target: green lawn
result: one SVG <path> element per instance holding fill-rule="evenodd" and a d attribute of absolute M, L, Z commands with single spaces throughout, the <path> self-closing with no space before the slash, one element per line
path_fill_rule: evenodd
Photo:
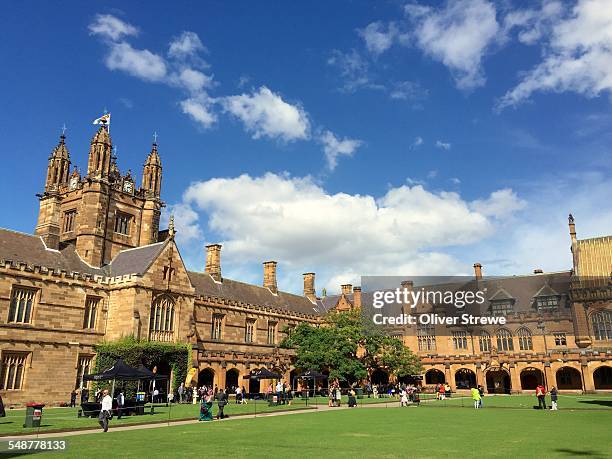
<path fill-rule="evenodd" d="M 199 412 L 199 405 L 183 404 L 176 404 L 169 407 L 162 405 L 156 405 L 154 414 L 147 414 L 143 416 L 135 416 L 123 417 L 119 421 L 115 417 L 112 421 L 113 425 L 123 425 L 137 423 L 165 422 L 169 420 L 197 419 Z M 76 430 L 97 427 L 97 419 L 91 418 L 77 417 L 77 408 L 44 408 L 40 431 L 64 429 Z M 275 407 L 269 407 L 265 401 L 251 401 L 245 405 L 232 403 L 226 406 L 225 413 L 229 415 L 250 414 L 282 410 L 303 409 L 307 407 L 303 401 L 297 400 L 290 405 L 282 405 Z M 0 419 L 0 437 L 17 433 L 34 433 L 39 429 L 33 428 L 23 428 L 25 409 L 13 409 L 6 412 L 7 416 Z M 217 414 L 217 405 L 215 404 L 213 413 Z M 149 412 L 150 408 L 148 405 L 145 412 Z"/>
<path fill-rule="evenodd" d="M 281 416 L 211 422 L 133 431 L 88 434 L 68 438 L 69 450 L 56 456 L 80 458 L 137 457 L 157 458 L 176 457 L 353 457 L 547 457 L 612 457 L 611 410 L 563 410 L 555 412 L 526 409 L 435 409 L 422 407 L 404 408 L 385 408 L 381 406 L 321 412 L 310 412 Z"/>

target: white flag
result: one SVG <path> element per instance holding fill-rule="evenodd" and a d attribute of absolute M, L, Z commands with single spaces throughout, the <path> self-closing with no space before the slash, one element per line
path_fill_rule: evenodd
<path fill-rule="evenodd" d="M 112 114 L 109 113 L 105 114 L 99 118 L 93 121 L 93 124 L 96 125 L 102 124 L 106 125 L 110 124 L 110 119 L 111 115 Z"/>

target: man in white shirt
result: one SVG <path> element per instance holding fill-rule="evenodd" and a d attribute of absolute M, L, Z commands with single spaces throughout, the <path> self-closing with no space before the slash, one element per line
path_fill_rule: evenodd
<path fill-rule="evenodd" d="M 99 417 L 99 423 L 105 432 L 109 431 L 108 430 L 108 421 L 112 416 L 112 404 L 113 402 L 108 390 L 106 388 L 102 394 L 103 396 L 101 409 Z"/>

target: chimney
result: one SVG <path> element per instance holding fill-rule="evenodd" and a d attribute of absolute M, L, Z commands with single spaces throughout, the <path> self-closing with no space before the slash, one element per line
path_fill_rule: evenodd
<path fill-rule="evenodd" d="M 572 244 L 576 242 L 577 241 L 576 234 L 575 226 L 575 222 L 574 218 L 572 214 L 569 214 L 568 220 L 569 226 L 569 231 L 572 243 Z"/>
<path fill-rule="evenodd" d="M 476 280 L 478 280 L 482 279 L 482 266 L 480 263 L 476 263 L 472 266 L 474 267 L 474 272 Z"/>
<path fill-rule="evenodd" d="M 414 282 L 411 280 L 405 280 L 401 282 L 401 284 L 402 290 L 406 289 L 404 290 L 412 291 L 414 287 Z"/>
<path fill-rule="evenodd" d="M 277 261 L 268 261 L 263 263 L 264 269 L 263 286 L 268 288 L 271 292 L 275 294 L 278 292 L 277 285 L 276 275 L 276 271 Z"/>
<path fill-rule="evenodd" d="M 345 285 L 341 285 L 342 294 L 344 295 L 348 295 L 351 293 L 352 289 L 352 285 L 350 284 L 343 284 Z"/>
<path fill-rule="evenodd" d="M 206 259 L 205 272 L 209 274 L 215 281 L 220 282 L 222 281 L 221 272 L 220 256 L 222 244 L 211 244 L 206 246 Z"/>
<path fill-rule="evenodd" d="M 361 309 L 361 295 L 362 291 L 360 286 L 357 286 L 353 288 L 353 304 L 356 309 Z"/>
<path fill-rule="evenodd" d="M 544 271 L 541 269 L 534 269 L 533 272 L 535 274 L 543 274 Z"/>
<path fill-rule="evenodd" d="M 312 301 L 316 301 L 315 278 L 315 273 L 309 272 L 311 273 L 303 273 L 303 295 Z"/>

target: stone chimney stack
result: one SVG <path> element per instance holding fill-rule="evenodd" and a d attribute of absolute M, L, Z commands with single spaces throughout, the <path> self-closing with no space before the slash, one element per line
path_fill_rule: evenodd
<path fill-rule="evenodd" d="M 353 304 L 356 309 L 361 309 L 362 301 L 361 303 L 362 297 L 361 298 L 362 290 L 360 286 L 355 286 L 353 289 Z"/>
<path fill-rule="evenodd" d="M 402 290 L 406 290 L 411 291 L 414 289 L 414 282 L 411 280 L 405 280 L 401 282 L 401 286 Z"/>
<path fill-rule="evenodd" d="M 263 282 L 263 286 L 268 288 L 271 292 L 275 294 L 278 292 L 277 285 L 276 273 L 277 261 L 268 261 L 263 263 L 264 271 Z"/>
<path fill-rule="evenodd" d="M 476 263 L 472 266 L 474 267 L 475 279 L 478 280 L 482 279 L 482 266 L 480 263 Z"/>
<path fill-rule="evenodd" d="M 577 241 L 575 225 L 575 221 L 573 215 L 569 214 L 568 220 L 569 226 L 569 231 L 571 239 L 572 244 L 576 242 Z"/>
<path fill-rule="evenodd" d="M 209 274 L 215 281 L 220 282 L 222 281 L 221 270 L 221 262 L 220 258 L 221 254 L 221 244 L 211 244 L 206 246 L 206 259 L 205 272 Z"/>
<path fill-rule="evenodd" d="M 312 301 L 316 301 L 315 278 L 315 273 L 303 273 L 303 295 Z"/>
<path fill-rule="evenodd" d="M 343 284 L 345 285 L 341 285 L 341 290 L 343 295 L 347 296 L 351 293 L 352 289 L 352 285 L 350 284 Z"/>

